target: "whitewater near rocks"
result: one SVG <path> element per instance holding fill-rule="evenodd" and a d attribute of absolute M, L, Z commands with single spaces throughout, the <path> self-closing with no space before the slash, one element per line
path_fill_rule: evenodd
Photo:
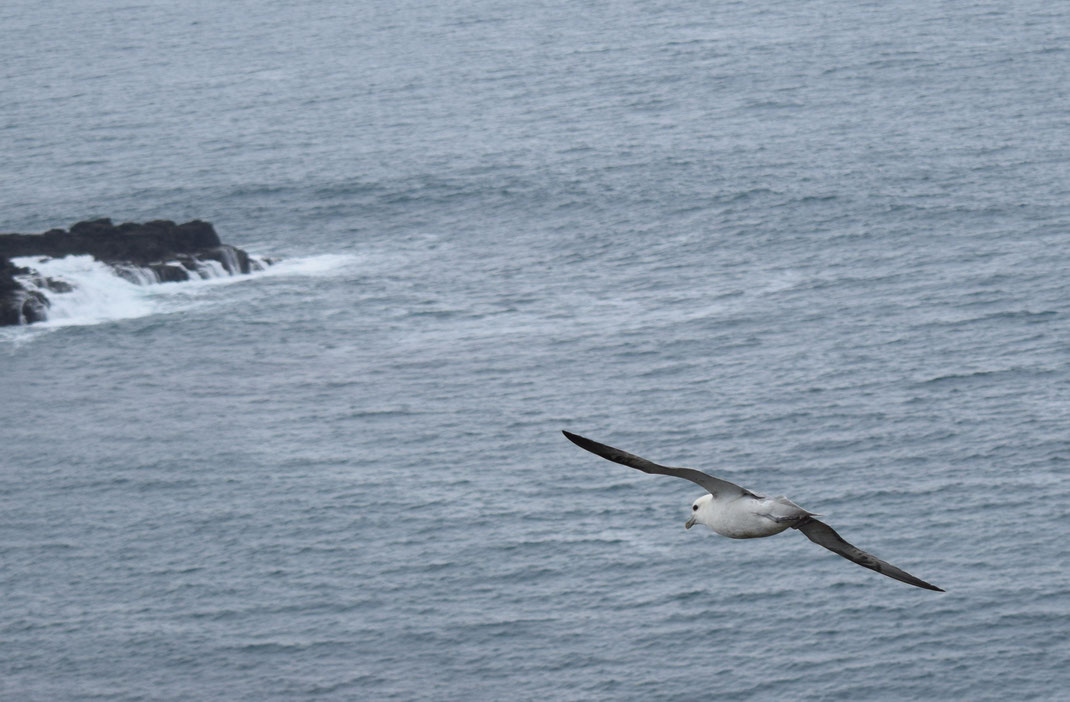
<path fill-rule="evenodd" d="M 252 273 L 266 269 L 273 261 L 221 242 L 211 224 L 197 220 L 179 226 L 163 219 L 142 224 L 130 223 L 114 226 L 108 218 L 74 224 L 69 231 L 54 229 L 40 235 L 0 234 L 0 326 L 36 323 L 51 319 L 94 318 L 103 309 L 120 316 L 139 309 L 137 305 L 122 311 L 120 300 L 132 300 L 138 296 L 127 291 L 112 277 L 136 286 L 203 280 Z"/>

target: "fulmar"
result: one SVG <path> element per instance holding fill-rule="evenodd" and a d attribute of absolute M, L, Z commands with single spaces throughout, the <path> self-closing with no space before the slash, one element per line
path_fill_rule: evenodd
<path fill-rule="evenodd" d="M 689 529 L 696 524 L 706 525 L 719 535 L 739 539 L 766 537 L 777 534 L 789 528 L 797 529 L 815 543 L 853 562 L 889 577 L 917 587 L 940 592 L 945 590 L 920 579 L 848 543 L 829 526 L 815 518 L 820 515 L 806 510 L 785 497 L 766 497 L 724 480 L 693 469 L 662 466 L 640 457 L 563 430 L 568 439 L 582 448 L 606 459 L 652 474 L 661 474 L 687 479 L 709 491 L 692 503 L 690 517 L 684 525 Z"/>

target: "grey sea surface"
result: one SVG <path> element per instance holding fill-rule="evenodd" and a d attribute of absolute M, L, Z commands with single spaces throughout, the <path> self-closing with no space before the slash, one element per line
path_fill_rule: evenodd
<path fill-rule="evenodd" d="M 1063 700 L 1070 685 L 1070 110 L 1070 9 L 1057 3 L 572 1 L 342 2 L 5 2 L 0 5 L 0 231 L 38 232 L 87 218 L 211 220 L 224 241 L 283 262 L 250 278 L 138 288 L 67 260 L 86 294 L 45 325 L 0 330 L 0 697 L 6 700 L 1008 700 Z M 858 567 L 793 532 L 741 542 L 682 527 L 699 487 L 602 461 L 564 440 L 564 428 L 670 465 L 689 465 L 820 512 L 849 541 L 949 592 L 924 592 Z"/>

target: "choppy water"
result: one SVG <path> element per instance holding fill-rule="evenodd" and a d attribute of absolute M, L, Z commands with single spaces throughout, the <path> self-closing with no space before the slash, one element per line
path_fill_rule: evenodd
<path fill-rule="evenodd" d="M 35 232 L 93 216 L 212 220 L 224 241 L 285 262 L 250 278 L 149 288 L 101 288 L 117 295 L 40 327 L 0 331 L 0 696 L 11 700 L 578 699 L 1061 699 L 1070 681 L 1070 577 L 1067 554 L 1070 489 L 1070 223 L 1067 84 L 1070 13 L 1050 3 L 626 2 L 293 3 L 8 3 L 0 6 L 0 142 L 5 157 L 0 230 Z M 943 595 L 911 588 L 850 564 L 793 533 L 743 543 L 681 528 L 696 486 L 641 474 L 584 453 L 560 437 L 563 427 L 673 465 L 693 465 L 821 512 L 850 541 L 949 591 Z"/>

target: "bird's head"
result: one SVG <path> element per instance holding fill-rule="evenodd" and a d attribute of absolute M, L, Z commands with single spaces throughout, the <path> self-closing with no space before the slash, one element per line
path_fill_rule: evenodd
<path fill-rule="evenodd" d="M 689 529 L 697 523 L 705 523 L 705 511 L 707 507 L 711 502 L 713 498 L 711 494 L 706 494 L 696 500 L 692 503 L 690 516 L 685 524 L 685 528 Z"/>

